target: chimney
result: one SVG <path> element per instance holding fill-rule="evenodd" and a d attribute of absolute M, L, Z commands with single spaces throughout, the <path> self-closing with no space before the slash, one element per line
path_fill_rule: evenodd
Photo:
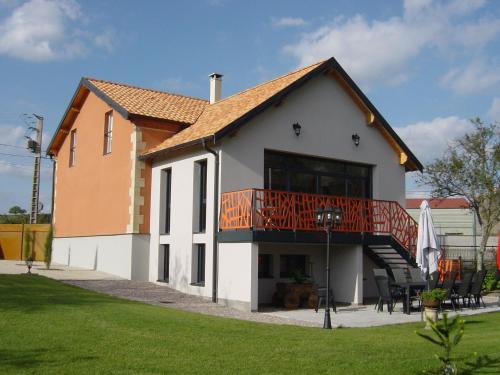
<path fill-rule="evenodd" d="M 221 89 L 222 79 L 223 75 L 218 73 L 213 73 L 209 75 L 210 83 L 210 104 L 212 104 L 220 100 L 221 98 Z"/>

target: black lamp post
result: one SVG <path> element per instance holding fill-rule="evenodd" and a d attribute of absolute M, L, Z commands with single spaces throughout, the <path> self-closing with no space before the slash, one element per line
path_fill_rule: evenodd
<path fill-rule="evenodd" d="M 29 257 L 25 260 L 27 268 L 28 268 L 28 272 L 26 273 L 31 274 L 31 269 L 33 264 L 33 260 L 31 256 Z"/>
<path fill-rule="evenodd" d="M 340 225 L 342 220 L 342 209 L 339 207 L 325 207 L 324 209 L 318 208 L 316 211 L 316 225 L 319 227 L 323 227 L 326 232 L 327 236 L 327 248 L 326 271 L 326 294 L 325 311 L 324 322 L 323 329 L 332 329 L 331 323 L 330 312 L 330 250 L 330 233 L 333 225 Z"/>

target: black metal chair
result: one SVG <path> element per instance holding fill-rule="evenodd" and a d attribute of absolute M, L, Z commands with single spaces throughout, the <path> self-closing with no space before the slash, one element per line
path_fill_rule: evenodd
<path fill-rule="evenodd" d="M 422 273 L 421 269 L 417 268 L 409 268 L 411 280 L 413 282 L 422 282 L 426 280 L 422 277 Z"/>
<path fill-rule="evenodd" d="M 388 274 L 386 269 L 384 268 L 374 268 L 373 270 L 374 276 L 383 276 L 388 277 Z"/>
<path fill-rule="evenodd" d="M 484 308 L 485 307 L 486 307 L 481 293 L 482 291 L 482 285 L 484 281 L 487 271 L 485 270 L 481 270 L 476 273 L 472 283 L 468 297 L 469 302 L 469 306 L 470 304 L 471 299 L 472 299 L 474 303 L 472 306 L 474 308 L 478 306 L 481 307 L 480 302 L 482 302 Z"/>
<path fill-rule="evenodd" d="M 408 282 L 408 279 L 407 274 L 405 269 L 399 268 L 393 268 L 392 271 L 394 278 L 394 279 L 397 284 L 406 283 Z"/>
<path fill-rule="evenodd" d="M 318 287 L 314 289 L 318 297 L 315 309 L 316 313 L 317 313 L 320 307 L 321 303 L 325 304 L 326 302 L 326 287 Z M 331 306 L 335 314 L 336 312 L 336 305 L 334 295 L 331 289 L 330 289 L 329 293 L 330 305 Z"/>
<path fill-rule="evenodd" d="M 468 298 L 471 290 L 471 285 L 474 274 L 474 272 L 468 272 L 463 275 L 461 284 L 459 285 L 457 291 L 453 293 L 452 294 L 451 299 L 456 302 L 459 308 L 461 309 L 460 302 L 461 299 L 462 301 L 462 305 L 465 306 L 465 299 Z M 468 304 L 470 307 L 470 300 Z"/>
<path fill-rule="evenodd" d="M 442 310 L 442 306 L 446 301 L 450 301 L 452 306 L 453 310 L 456 311 L 456 307 L 453 298 L 452 300 L 453 288 L 454 286 L 457 273 L 456 271 L 452 271 L 446 273 L 442 288 L 446 290 L 446 294 L 442 302 L 441 303 L 441 308 Z"/>
<path fill-rule="evenodd" d="M 392 294 L 389 284 L 389 278 L 385 276 L 375 276 L 375 279 L 378 291 L 379 297 L 377 304 L 378 308 L 377 311 L 383 311 L 383 305 L 385 301 L 387 304 L 388 310 L 391 315 L 395 305 L 396 300 L 396 296 Z"/>

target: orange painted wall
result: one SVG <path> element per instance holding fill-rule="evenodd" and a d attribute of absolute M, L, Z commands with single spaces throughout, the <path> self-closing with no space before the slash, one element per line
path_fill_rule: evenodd
<path fill-rule="evenodd" d="M 59 237 L 116 234 L 126 233 L 126 228 L 129 221 L 129 207 L 130 201 L 129 192 L 131 181 L 131 137 L 133 126 L 130 121 L 124 119 L 118 112 L 114 111 L 112 150 L 111 154 L 103 155 L 105 113 L 112 110 L 107 104 L 90 92 L 72 127 L 77 132 L 76 163 L 74 167 L 69 167 L 69 155 L 70 139 L 69 134 L 65 139 L 57 155 L 57 164 L 55 198 L 55 236 Z"/>

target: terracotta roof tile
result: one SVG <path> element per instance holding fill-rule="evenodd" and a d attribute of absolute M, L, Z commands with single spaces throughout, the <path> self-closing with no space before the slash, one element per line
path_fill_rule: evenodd
<path fill-rule="evenodd" d="M 223 99 L 213 104 L 207 105 L 203 112 L 194 124 L 169 138 L 157 146 L 145 152 L 144 155 L 155 153 L 159 151 L 205 138 L 213 135 L 240 118 L 250 111 L 313 70 L 325 61 L 322 61 L 290 73 Z"/>
<path fill-rule="evenodd" d="M 428 202 L 431 209 L 452 209 L 465 208 L 469 208 L 469 202 L 464 198 L 452 198 L 440 199 L 426 198 Z M 419 198 L 411 198 L 406 200 L 406 209 L 420 209 L 420 205 L 423 199 Z"/>
<path fill-rule="evenodd" d="M 151 117 L 183 123 L 190 124 L 195 122 L 208 104 L 208 101 L 201 99 L 132 86 L 124 84 L 90 78 L 86 80 L 131 114 Z"/>

